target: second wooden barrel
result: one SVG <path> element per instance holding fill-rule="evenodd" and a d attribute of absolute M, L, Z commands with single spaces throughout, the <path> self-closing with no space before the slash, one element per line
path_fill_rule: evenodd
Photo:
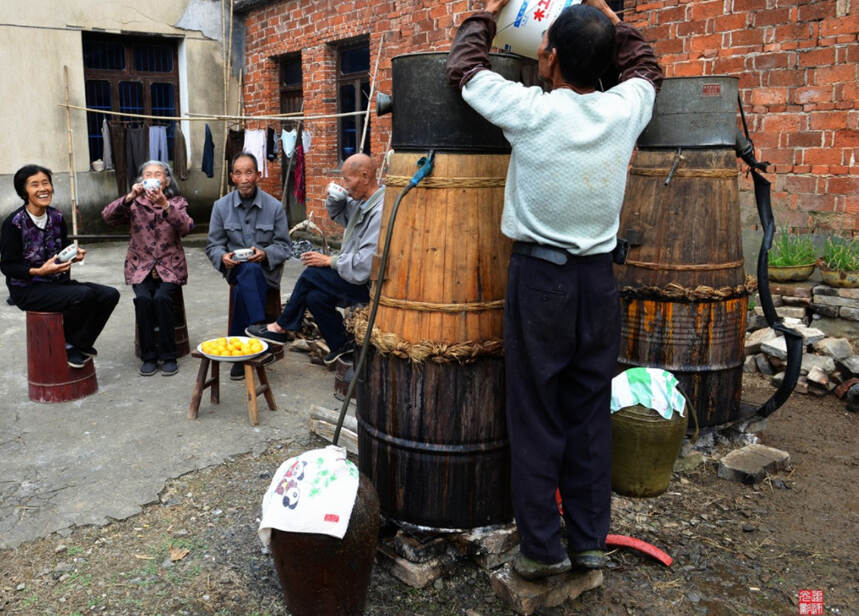
<path fill-rule="evenodd" d="M 619 360 L 621 368 L 644 366 L 663 368 L 674 374 L 697 411 L 700 426 L 718 425 L 736 419 L 739 414 L 748 298 L 743 263 L 738 196 L 736 156 L 732 148 L 720 147 L 682 150 L 640 149 L 632 163 L 618 234 L 632 244 L 626 264 L 616 270 L 622 301 L 622 339 Z M 675 168 L 668 185 L 664 182 Z"/>
<path fill-rule="evenodd" d="M 358 383 L 358 416 L 360 467 L 375 483 L 384 515 L 397 521 L 435 529 L 460 529 L 509 522 L 512 518 L 509 472 L 509 454 L 504 403 L 504 367 L 502 353 L 503 307 L 511 243 L 499 232 L 508 156 L 493 154 L 436 154 L 434 171 L 402 200 L 392 236 L 387 273 L 383 281 L 373 343 L 365 375 Z M 421 154 L 396 152 L 390 163 L 378 256 L 383 251 L 385 232 L 394 201 L 415 171 Z"/>

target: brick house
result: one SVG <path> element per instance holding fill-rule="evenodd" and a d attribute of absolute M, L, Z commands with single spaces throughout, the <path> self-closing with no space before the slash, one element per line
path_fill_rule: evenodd
<path fill-rule="evenodd" d="M 667 76 L 732 75 L 739 77 L 740 92 L 760 160 L 772 161 L 773 205 L 778 226 L 859 236 L 859 89 L 856 78 L 859 65 L 859 0 L 624 0 L 624 19 L 640 28 L 653 45 Z M 377 56 L 381 48 L 375 91 L 391 92 L 390 58 L 402 53 L 447 50 L 457 27 L 480 3 L 476 0 L 342 0 L 237 0 L 235 11 L 246 19 L 245 110 L 248 114 L 269 114 L 302 109 L 310 116 L 360 109 L 367 96 Z M 358 147 L 364 119 L 320 119 L 307 123 L 313 143 L 306 157 L 307 210 L 324 219 L 324 187 L 339 176 L 340 161 Z M 391 119 L 372 116 L 370 122 L 369 153 L 380 161 L 389 141 Z M 742 220 L 745 229 L 753 229 L 758 222 L 749 178 L 740 179 Z M 277 195 L 281 194 L 280 167 L 274 164 L 262 187 Z"/>

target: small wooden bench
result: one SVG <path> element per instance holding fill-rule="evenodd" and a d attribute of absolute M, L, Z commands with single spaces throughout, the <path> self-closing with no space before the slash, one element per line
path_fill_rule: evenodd
<path fill-rule="evenodd" d="M 284 357 L 283 347 L 272 349 L 253 359 L 244 361 L 245 381 L 248 409 L 248 418 L 251 425 L 258 425 L 258 415 L 257 398 L 260 394 L 264 395 L 269 409 L 273 411 L 277 410 L 276 405 L 266 372 L 266 366 L 279 360 Z M 210 388 L 210 399 L 212 404 L 219 404 L 220 366 L 221 361 L 210 359 L 195 349 L 190 355 L 201 360 L 188 412 L 188 419 L 197 419 L 203 392 L 206 388 Z M 259 386 L 255 381 L 254 370 L 259 380 Z M 207 377 L 211 365 L 211 378 Z"/>

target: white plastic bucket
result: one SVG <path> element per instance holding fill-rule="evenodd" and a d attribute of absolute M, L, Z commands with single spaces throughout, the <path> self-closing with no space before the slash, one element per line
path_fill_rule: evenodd
<path fill-rule="evenodd" d="M 497 31 L 493 45 L 504 50 L 524 56 L 537 59 L 537 53 L 544 31 L 547 30 L 563 9 L 571 5 L 579 4 L 582 0 L 512 0 L 503 8 L 497 19 Z"/>

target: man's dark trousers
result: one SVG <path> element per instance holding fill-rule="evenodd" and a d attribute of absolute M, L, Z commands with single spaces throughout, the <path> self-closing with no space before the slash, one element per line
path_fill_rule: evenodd
<path fill-rule="evenodd" d="M 115 288 L 90 282 L 79 282 L 72 280 L 58 283 L 34 283 L 27 287 L 9 289 L 13 299 L 21 310 L 30 311 L 63 312 L 64 333 L 66 342 L 82 350 L 91 349 L 118 302 L 120 295 Z"/>
<path fill-rule="evenodd" d="M 528 255 L 513 254 L 510 262 L 504 321 L 507 420 L 511 447 L 511 473 L 514 512 L 521 541 L 520 549 L 526 557 L 553 564 L 566 557 L 561 541 L 560 518 L 554 496 L 556 488 L 560 488 L 567 531 L 568 549 L 571 553 L 604 548 L 610 521 L 611 483 L 611 435 L 610 412 L 611 378 L 615 375 L 620 333 L 620 305 L 610 254 L 570 258 L 565 265 L 557 265 Z"/>
<path fill-rule="evenodd" d="M 313 316 L 321 334 L 332 351 L 341 349 L 347 341 L 347 335 L 342 317 L 337 310 L 337 305 L 365 303 L 369 301 L 369 290 L 367 284 L 359 285 L 352 284 L 342 279 L 335 270 L 325 267 L 306 267 L 300 276 L 281 315 L 277 320 L 279 325 L 288 331 L 298 331 L 306 308 Z"/>
<path fill-rule="evenodd" d="M 228 336 L 245 336 L 245 329 L 251 324 L 262 323 L 266 321 L 265 308 L 268 284 L 261 266 L 257 263 L 246 262 L 234 267 L 230 273 L 228 280 L 233 286 L 231 290 L 233 294 L 233 312 L 228 332 Z"/>

